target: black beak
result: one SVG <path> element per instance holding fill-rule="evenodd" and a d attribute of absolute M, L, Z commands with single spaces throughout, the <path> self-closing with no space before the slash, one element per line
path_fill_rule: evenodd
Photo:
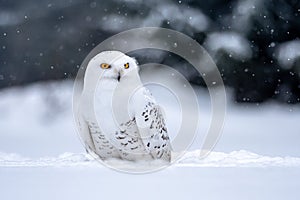
<path fill-rule="evenodd" d="M 118 81 L 119 82 L 120 82 L 120 78 L 121 78 L 120 72 L 119 71 L 117 79 Z"/>

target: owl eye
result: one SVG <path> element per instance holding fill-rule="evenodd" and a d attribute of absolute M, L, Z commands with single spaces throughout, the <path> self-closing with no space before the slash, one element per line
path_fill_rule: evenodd
<path fill-rule="evenodd" d="M 125 63 L 124 66 L 125 69 L 128 69 L 129 67 L 129 63 Z"/>
<path fill-rule="evenodd" d="M 109 69 L 111 66 L 110 65 L 106 63 L 103 63 L 99 66 L 103 69 Z"/>

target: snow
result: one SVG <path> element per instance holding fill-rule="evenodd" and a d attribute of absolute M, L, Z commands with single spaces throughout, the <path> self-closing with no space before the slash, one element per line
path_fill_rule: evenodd
<path fill-rule="evenodd" d="M 49 82 L 41 84 L 33 84 L 26 87 L 15 88 L 0 90 L 0 128 L 0 152 L 15 153 L 26 157 L 37 158 L 48 156 L 56 157 L 64 152 L 80 153 L 84 151 L 76 132 L 73 121 L 72 114 L 72 90 L 73 84 L 70 80 L 63 82 Z M 282 105 L 270 102 L 259 106 L 252 104 L 235 105 L 231 103 L 230 89 L 227 89 L 228 103 L 229 101 L 223 134 L 216 147 L 215 151 L 228 153 L 239 150 L 245 150 L 259 154 L 273 157 L 279 156 L 283 157 L 287 156 L 300 157 L 300 148 L 299 144 L 300 136 L 297 130 L 300 130 L 300 125 L 298 121 L 300 110 L 299 106 L 295 105 Z M 182 111 L 172 93 L 165 89 L 149 85 L 152 93 L 165 110 L 167 118 L 166 122 L 169 128 L 170 135 L 175 138 L 181 119 L 180 113 Z M 211 115 L 210 98 L 208 92 L 202 88 L 195 87 L 197 97 L 199 101 L 200 118 L 199 130 L 194 142 L 190 148 L 192 150 L 196 150 L 200 148 L 209 127 Z"/>
<path fill-rule="evenodd" d="M 299 198 L 300 159 L 299 132 L 300 128 L 299 119 L 300 107 L 293 105 L 282 105 L 271 102 L 258 106 L 249 104 L 237 105 L 229 103 L 226 122 L 224 128 L 223 134 L 213 151 L 205 159 L 199 158 L 201 145 L 209 124 L 211 112 L 208 93 L 203 89 L 195 87 L 199 99 L 200 117 L 200 126 L 199 133 L 193 144 L 183 157 L 167 168 L 151 173 L 136 175 L 124 173 L 107 168 L 86 154 L 74 128 L 71 109 L 72 81 L 52 82 L 0 90 L 0 176 L 1 198 L 6 199 L 42 199 L 46 200 L 59 199 L 69 199 L 108 198 L 119 199 L 130 198 L 134 195 L 146 199 L 162 198 L 169 199 L 246 199 L 295 199 Z M 131 167 L 133 163 L 117 160 L 111 160 L 106 163 L 124 167 Z M 168 95 L 158 99 L 168 109 Z M 150 163 L 136 163 L 141 167 L 149 167 Z M 157 96 L 160 90 L 153 88 L 153 95 Z M 176 110 L 172 109 L 165 112 L 173 115 Z M 230 89 L 228 95 L 230 99 Z"/>
<path fill-rule="evenodd" d="M 222 168 L 200 167 L 183 167 L 171 168 L 153 173 L 147 174 L 135 175 L 117 172 L 106 168 L 80 166 L 82 167 L 35 167 L 21 168 L 17 167 L 4 168 L 0 168 L 0 176 L 1 198 L 6 199 L 20 199 L 27 200 L 41 199 L 45 200 L 62 199 L 71 199 L 75 200 L 86 199 L 137 199 L 142 198 L 143 200 L 162 199 L 207 199 L 211 200 L 252 199 L 260 200 L 271 199 L 275 200 L 290 199 L 298 199 L 300 194 L 299 189 L 299 181 L 300 173 L 299 168 L 280 168 L 276 167 L 262 168 L 240 168 L 230 167 Z"/>
<path fill-rule="evenodd" d="M 35 84 L 31 86 L 23 88 L 22 87 L 3 90 L 0 91 L 0 111 L 0 151 L 11 152 L 18 153 L 26 157 L 56 156 L 65 151 L 70 151 L 78 153 L 82 151 L 82 148 L 79 140 L 76 136 L 72 116 L 71 106 L 72 106 L 72 82 L 65 82 L 61 83 L 55 83 Z"/>
<path fill-rule="evenodd" d="M 276 58 L 283 69 L 290 69 L 294 66 L 293 65 L 297 59 L 300 59 L 300 40 L 294 40 L 290 41 L 279 44 L 275 51 Z"/>
<path fill-rule="evenodd" d="M 252 56 L 252 51 L 250 47 L 250 44 L 246 38 L 245 38 L 241 35 L 235 32 L 215 32 L 210 34 L 209 34 L 204 44 L 208 51 L 210 52 L 213 57 L 217 56 L 217 54 L 220 50 L 224 50 L 225 51 L 231 56 L 239 60 L 245 59 L 243 60 L 250 59 Z"/>
<path fill-rule="evenodd" d="M 173 163 L 169 168 L 184 167 L 221 167 L 219 168 L 228 167 L 276 167 L 300 167 L 300 157 L 292 157 L 288 156 L 284 157 L 274 157 L 259 155 L 245 150 L 235 151 L 229 153 L 217 152 L 211 152 L 206 158 L 200 158 L 200 150 L 186 152 L 183 157 Z M 93 167 L 100 168 L 104 166 L 88 154 L 82 153 L 73 153 L 67 152 L 62 154 L 57 157 L 42 157 L 37 159 L 27 158 L 17 154 L 11 153 L 0 153 L 0 167 L 71 167 Z M 153 164 L 150 162 L 143 162 L 135 163 L 128 161 L 113 159 L 105 162 L 114 166 L 119 166 L 130 165 L 136 169 L 137 167 L 146 168 Z"/>

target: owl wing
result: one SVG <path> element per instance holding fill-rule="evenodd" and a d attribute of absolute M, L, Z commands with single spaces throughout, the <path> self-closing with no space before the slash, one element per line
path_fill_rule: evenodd
<path fill-rule="evenodd" d="M 79 111 L 77 115 L 76 121 L 80 137 L 85 147 L 87 152 L 95 158 L 105 159 L 108 158 L 119 157 L 119 154 L 117 149 L 111 144 L 110 143 L 106 137 L 102 134 L 96 121 L 92 115 L 92 117 L 88 114 L 84 115 L 84 111 L 86 111 L 86 109 L 82 109 L 85 107 L 79 107 Z"/>
<path fill-rule="evenodd" d="M 78 132 L 83 143 L 86 149 L 87 153 L 94 153 L 95 151 L 95 147 L 94 143 L 92 139 L 92 136 L 89 129 L 87 121 L 85 120 L 81 109 L 83 108 L 80 105 L 77 110 L 77 113 L 73 116 L 76 116 L 75 121 L 76 124 L 78 129 Z"/>
<path fill-rule="evenodd" d="M 147 151 L 156 159 L 161 159 L 165 160 L 170 161 L 171 157 L 171 147 L 170 140 L 168 134 L 167 129 L 162 111 L 162 108 L 158 105 L 153 97 L 150 93 L 146 88 L 141 88 L 137 93 L 134 98 L 134 108 L 135 118 L 139 133 L 142 139 L 144 145 Z"/>

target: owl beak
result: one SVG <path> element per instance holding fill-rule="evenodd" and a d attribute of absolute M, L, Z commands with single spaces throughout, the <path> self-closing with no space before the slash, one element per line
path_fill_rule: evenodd
<path fill-rule="evenodd" d="M 117 78 L 118 82 L 120 82 L 120 78 L 121 78 L 120 72 L 118 72 L 118 77 Z"/>

